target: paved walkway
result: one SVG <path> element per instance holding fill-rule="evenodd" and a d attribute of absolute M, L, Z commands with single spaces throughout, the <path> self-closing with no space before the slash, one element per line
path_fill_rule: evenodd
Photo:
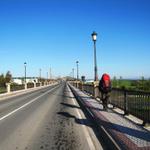
<path fill-rule="evenodd" d="M 78 89 L 72 86 L 71 85 L 72 91 L 73 89 L 75 95 L 78 96 L 79 99 L 84 106 L 93 117 L 96 121 L 99 126 L 104 129 L 108 136 L 110 136 L 119 149 L 123 149 L 140 150 L 150 150 L 150 132 L 145 129 L 142 127 L 136 124 L 119 114 L 115 112 L 110 109 L 107 112 L 103 110 L 103 106 L 100 103 L 88 96 Z"/>

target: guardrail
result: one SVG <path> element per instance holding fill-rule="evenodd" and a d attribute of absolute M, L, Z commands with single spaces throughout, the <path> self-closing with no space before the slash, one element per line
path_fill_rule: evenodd
<path fill-rule="evenodd" d="M 30 88 L 34 88 L 42 86 L 49 85 L 56 82 L 57 81 L 54 81 L 50 82 L 44 82 L 36 83 L 32 83 L 20 84 L 22 85 L 7 83 L 6 86 L 0 86 L 0 94 L 14 92 L 12 91 L 17 91 L 25 89 L 25 90 Z"/>
<path fill-rule="evenodd" d="M 150 92 L 144 92 L 138 91 L 126 90 L 113 88 L 111 93 L 111 97 L 110 102 L 114 106 L 118 107 L 124 110 L 125 114 L 131 114 L 143 120 L 144 121 L 143 124 L 148 123 L 150 123 Z"/>
<path fill-rule="evenodd" d="M 10 91 L 16 91 L 21 90 L 25 88 L 23 84 L 21 85 L 17 85 L 13 84 L 15 85 L 10 85 Z"/>
<path fill-rule="evenodd" d="M 111 94 L 109 103 L 113 105 L 113 107 L 117 107 L 123 110 L 125 115 L 131 114 L 137 117 L 142 120 L 143 120 L 143 125 L 147 124 L 145 123 L 150 123 L 150 92 L 133 91 L 129 90 L 113 88 Z M 93 96 L 95 98 L 99 97 L 100 99 L 100 93 L 98 89 L 98 82 L 94 83 L 86 84 L 82 82 L 76 81 L 78 82 L 70 82 L 72 85 L 80 89 L 81 90 L 86 92 Z"/>

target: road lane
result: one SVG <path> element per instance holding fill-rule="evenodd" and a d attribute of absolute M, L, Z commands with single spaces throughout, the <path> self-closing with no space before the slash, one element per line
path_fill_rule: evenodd
<path fill-rule="evenodd" d="M 45 87 L 45 88 L 34 91 L 27 93 L 25 93 L 21 95 L 17 96 L 13 96 L 12 98 L 8 98 L 2 101 L 0 101 L 0 118 L 1 118 L 6 115 L 18 108 L 29 102 L 33 99 L 48 91 L 53 88 L 57 86 L 58 85 L 51 85 L 53 86 Z"/>
<path fill-rule="evenodd" d="M 43 96 L 37 99 L 25 107 L 24 107 L 10 116 L 0 121 L 0 150 L 32 150 L 51 149 L 85 150 L 89 149 L 87 141 L 81 127 L 83 125 L 78 118 L 76 113 L 74 109 L 80 109 L 80 106 L 75 106 L 72 102 L 71 97 L 68 96 L 67 91 L 68 93 L 65 83 L 59 85 L 56 89 L 49 92 L 41 90 L 35 97 L 33 95 L 28 97 L 27 99 L 32 99 L 39 96 L 41 93 Z M 45 92 L 48 94 L 42 94 Z"/>

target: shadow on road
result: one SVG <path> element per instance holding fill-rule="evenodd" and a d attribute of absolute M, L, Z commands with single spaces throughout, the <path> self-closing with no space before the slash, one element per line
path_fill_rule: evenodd
<path fill-rule="evenodd" d="M 75 105 L 69 104 L 63 102 L 59 103 L 64 106 L 70 107 L 73 108 L 81 109 L 81 108 Z"/>
<path fill-rule="evenodd" d="M 65 112 L 58 112 L 57 114 L 68 118 L 72 118 L 75 119 L 75 123 L 82 125 L 84 125 L 88 126 L 92 128 L 92 124 L 90 123 L 88 119 L 80 119 L 75 116 L 70 114 L 71 113 Z"/>
<path fill-rule="evenodd" d="M 57 94 L 53 93 L 52 95 L 54 95 L 65 98 L 75 98 L 73 97 L 67 96 L 64 94 Z"/>

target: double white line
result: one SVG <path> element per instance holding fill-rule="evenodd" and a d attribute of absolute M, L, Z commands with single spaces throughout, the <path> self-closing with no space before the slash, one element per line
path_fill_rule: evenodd
<path fill-rule="evenodd" d="M 59 85 L 51 89 L 45 93 L 44 93 L 41 95 L 37 97 L 26 103 L 20 107 L 14 110 L 0 118 L 0 121 L 5 119 L 16 112 L 22 109 L 23 108 L 24 108 L 30 104 L 37 100 L 43 96 L 47 94 L 58 87 Z"/>

